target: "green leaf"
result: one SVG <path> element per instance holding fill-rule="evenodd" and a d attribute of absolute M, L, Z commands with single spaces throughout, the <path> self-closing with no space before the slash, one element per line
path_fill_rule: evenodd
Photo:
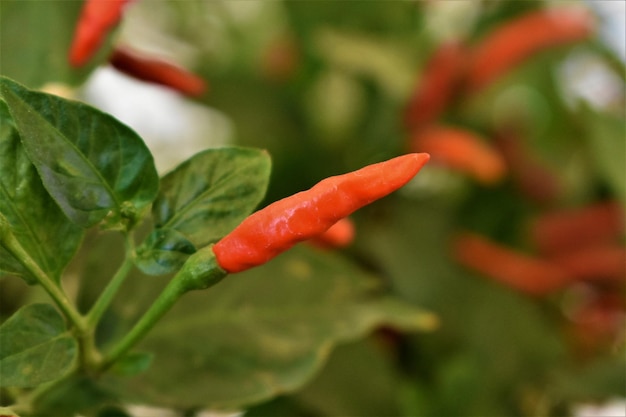
<path fill-rule="evenodd" d="M 66 331 L 63 319 L 60 315 L 50 304 L 30 304 L 21 309 L 0 326 L 0 379 L 5 387 L 33 387 L 59 378 L 66 374 L 73 364 L 77 355 L 77 344 L 75 339 Z"/>
<path fill-rule="evenodd" d="M 583 110 L 583 117 L 588 123 L 588 145 L 597 170 L 600 176 L 620 199 L 626 205 L 626 177 L 625 173 L 626 161 L 626 129 L 623 117 L 617 117 L 610 114 L 597 112 L 586 106 Z"/>
<path fill-rule="evenodd" d="M 62 380 L 45 390 L 41 395 L 37 396 L 34 402 L 34 409 L 31 415 L 42 416 L 67 417 L 74 417 L 78 415 L 89 416 L 94 416 L 104 403 L 112 405 L 119 402 L 118 397 L 114 392 L 114 388 L 108 383 L 107 374 L 97 380 L 83 375 L 73 375 Z"/>
<path fill-rule="evenodd" d="M 267 417 L 354 416 L 364 417 L 375 416 L 427 415 L 429 414 L 401 413 L 398 399 L 402 392 L 401 376 L 395 362 L 396 351 L 393 344 L 381 344 L 379 338 L 368 338 L 337 347 L 332 353 L 322 371 L 309 383 L 296 393 L 282 396 L 265 403 L 246 409 L 245 417 Z"/>
<path fill-rule="evenodd" d="M 364 340 L 338 347 L 333 353 L 324 369 L 314 380 L 295 395 L 301 404 L 306 405 L 311 409 L 316 411 L 315 415 L 338 416 L 357 416 L 361 417 L 372 416 L 396 416 L 401 415 L 397 406 L 397 394 L 400 388 L 400 376 L 391 359 L 392 350 L 387 351 L 373 344 L 371 340 Z"/>
<path fill-rule="evenodd" d="M 132 223 L 137 220 L 141 210 L 152 202 L 158 191 L 158 177 L 151 154 L 139 136 L 129 128 L 110 116 L 84 104 L 63 99 L 59 97 L 29 90 L 6 78 L 1 78 L 0 85 L 2 98 L 8 106 L 29 158 L 37 169 L 45 187 L 68 217 L 74 222 L 84 227 L 89 227 L 109 216 L 108 223 L 113 226 L 125 219 Z"/>
<path fill-rule="evenodd" d="M 129 394 L 134 392 L 141 401 L 151 401 L 160 406 L 187 408 L 204 406 L 214 408 L 239 408 L 299 388 L 320 369 L 335 344 L 356 339 L 385 323 L 405 330 L 428 329 L 434 325 L 434 316 L 397 300 L 377 295 L 378 281 L 336 255 L 301 247 L 294 249 L 264 266 L 225 280 L 210 291 L 189 293 L 149 334 L 141 348 L 155 353 L 154 365 L 144 374 L 129 382 Z"/>
<path fill-rule="evenodd" d="M 152 275 L 157 275 L 169 273 L 180 269 L 190 255 L 196 252 L 196 248 L 183 234 L 171 229 L 155 229 L 151 233 L 140 247 L 137 248 L 137 256 L 135 260 L 135 264 L 142 272 Z"/>
<path fill-rule="evenodd" d="M 207 150 L 196 155 L 183 163 L 162 179 L 160 192 L 152 208 L 156 229 L 138 249 L 138 265 L 145 273 L 154 274 L 172 272 L 181 267 L 187 256 L 199 248 L 216 241 L 237 226 L 261 201 L 267 188 L 271 166 L 269 155 L 265 151 L 246 148 L 220 148 Z"/>
<path fill-rule="evenodd" d="M 138 374 L 145 371 L 151 366 L 154 354 L 143 352 L 132 352 L 122 358 L 114 364 L 112 371 L 121 376 L 130 376 Z"/>
<path fill-rule="evenodd" d="M 83 233 L 82 229 L 70 222 L 44 188 L 35 168 L 27 157 L 12 119 L 10 117 L 5 103 L 0 101 L 0 216 L 8 222 L 10 230 L 22 246 L 37 263 L 42 270 L 46 272 L 58 282 L 62 271 L 74 255 L 82 239 Z M 11 254 L 0 246 L 0 272 L 21 276 L 30 284 L 36 283 L 34 279 Z"/>

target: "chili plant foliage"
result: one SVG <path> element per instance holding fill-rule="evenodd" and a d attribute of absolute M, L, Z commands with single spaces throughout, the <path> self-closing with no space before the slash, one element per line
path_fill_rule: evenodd
<path fill-rule="evenodd" d="M 322 364 L 326 351 L 336 342 L 352 339 L 382 324 L 408 329 L 432 328 L 434 318 L 409 305 L 371 293 L 373 280 L 348 263 L 319 256 L 313 250 L 297 252 L 288 262 L 276 262 L 281 279 L 255 276 L 212 296 L 192 297 L 157 326 L 144 345 L 145 353 L 132 350 L 185 293 L 214 286 L 229 273 L 263 264 L 300 241 L 316 237 L 355 210 L 394 191 L 409 181 L 429 158 L 424 154 L 409 154 L 347 174 L 328 179 L 308 191 L 289 197 L 250 216 L 230 236 L 229 232 L 253 211 L 265 194 L 271 168 L 268 152 L 247 148 L 217 148 L 198 153 L 159 180 L 151 154 L 140 137 L 116 119 L 82 103 L 31 90 L 5 77 L 0 80 L 2 128 L 1 138 L 0 270 L 42 287 L 56 306 L 40 302 L 23 306 L 0 326 L 0 379 L 15 402 L 14 410 L 25 415 L 68 415 L 97 408 L 98 402 L 84 404 L 63 397 L 87 389 L 100 393 L 97 398 L 116 403 L 123 398 L 180 408 L 203 407 L 241 407 L 302 385 Z M 120 266 L 84 314 L 63 289 L 64 272 L 89 232 L 99 236 L 122 235 L 125 248 Z M 96 334 L 117 295 L 129 302 L 131 297 L 117 294 L 135 267 L 149 275 L 167 275 L 166 283 L 144 275 L 135 291 L 155 295 L 136 304 L 147 303 L 144 313 L 118 337 L 99 339 Z M 292 314 L 285 316 L 264 303 L 267 290 L 293 294 Z M 147 372 L 124 383 L 117 378 Z M 124 391 L 107 388 L 114 380 Z M 158 372 L 149 371 L 153 356 Z M 325 271 L 322 277 L 313 276 L 313 270 Z M 85 274 L 80 280 L 99 279 Z M 174 388 L 169 381 L 179 380 Z"/>

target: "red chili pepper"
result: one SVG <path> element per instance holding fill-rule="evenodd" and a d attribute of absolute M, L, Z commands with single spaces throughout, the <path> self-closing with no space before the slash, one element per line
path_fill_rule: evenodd
<path fill-rule="evenodd" d="M 575 279 L 583 280 L 596 281 L 603 280 L 626 284 L 626 248 L 615 245 L 596 245 L 573 250 L 569 252 L 560 254 L 551 259 Z"/>
<path fill-rule="evenodd" d="M 440 125 L 434 125 L 416 132 L 411 139 L 411 151 L 416 152 L 422 152 L 429 153 L 432 157 L 433 161 L 455 170 L 469 175 L 484 184 L 491 184 L 500 180 L 506 174 L 506 166 L 501 155 L 487 144 L 485 140 L 474 133 L 464 129 L 457 128 Z"/>
<path fill-rule="evenodd" d="M 477 46 L 473 52 L 469 64 L 467 79 L 467 86 L 471 91 L 475 91 L 487 85 L 532 55 L 544 49 L 587 39 L 592 33 L 594 26 L 594 22 L 590 13 L 578 8 L 558 8 L 560 9 L 533 11 L 505 23 L 488 34 Z"/>
<path fill-rule="evenodd" d="M 466 59 L 466 49 L 458 42 L 449 42 L 441 45 L 434 53 L 426 64 L 418 84 L 406 108 L 404 118 L 406 126 L 411 130 L 435 121 L 439 115 L 443 112 L 452 99 L 462 75 Z"/>
<path fill-rule="evenodd" d="M 338 221 L 323 233 L 311 239 L 311 243 L 321 248 L 340 248 L 348 246 L 354 239 L 355 233 L 355 227 L 353 222 L 348 218 L 343 218 Z"/>
<path fill-rule="evenodd" d="M 397 190 L 413 178 L 429 159 L 428 154 L 409 154 L 368 166 L 353 172 L 324 179 L 311 188 L 273 203 L 248 217 L 236 228 L 212 247 L 220 267 L 230 273 L 239 272 L 255 266 L 263 264 L 297 243 L 320 235 L 341 219 L 348 216 L 358 209 Z"/>
<path fill-rule="evenodd" d="M 615 242 L 623 235 L 625 228 L 624 209 L 622 205 L 615 201 L 608 201 L 587 206 L 582 208 L 556 211 L 538 217 L 530 224 L 530 236 L 533 242 L 540 252 L 548 254 L 553 254 L 571 251 L 577 248 L 605 243 Z"/>
<path fill-rule="evenodd" d="M 206 83 L 202 78 L 182 68 L 167 62 L 160 60 L 143 57 L 134 52 L 119 48 L 114 50 L 109 59 L 110 64 L 117 70 L 140 80 L 165 86 L 189 95 L 195 96 L 200 95 L 206 91 Z"/>
<path fill-rule="evenodd" d="M 556 264 L 529 256 L 513 249 L 505 247 L 477 234 L 469 233 L 464 233 L 456 237 L 453 246 L 454 257 L 459 263 L 488 277 L 522 292 L 538 296 L 547 294 L 561 289 L 572 281 L 571 277 Z"/>
<path fill-rule="evenodd" d="M 76 67 L 84 65 L 95 53 L 102 43 L 107 34 L 121 19 L 124 7 L 130 0 L 86 0 L 82 9 L 76 28 L 69 55 L 70 64 Z"/>

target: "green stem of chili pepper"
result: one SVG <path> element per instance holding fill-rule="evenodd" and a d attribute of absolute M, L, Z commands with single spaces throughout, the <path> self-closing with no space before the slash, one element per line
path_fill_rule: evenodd
<path fill-rule="evenodd" d="M 103 371 L 109 368 L 139 342 L 158 321 L 161 317 L 167 313 L 183 294 L 193 290 L 205 289 L 219 282 L 226 276 L 227 272 L 221 269 L 217 263 L 211 246 L 207 246 L 190 256 L 181 269 L 172 279 L 154 302 L 134 326 L 108 353 L 103 360 L 99 370 Z"/>
<path fill-rule="evenodd" d="M 414 177 L 429 159 L 429 155 L 424 153 L 413 153 L 394 158 L 387 161 L 371 165 L 347 174 L 326 178 L 308 190 L 293 195 L 278 201 L 251 215 L 229 234 L 214 245 L 213 249 L 220 267 L 230 273 L 239 272 L 264 263 L 297 243 L 321 234 L 338 221 L 364 206 L 391 193 L 401 187 Z"/>

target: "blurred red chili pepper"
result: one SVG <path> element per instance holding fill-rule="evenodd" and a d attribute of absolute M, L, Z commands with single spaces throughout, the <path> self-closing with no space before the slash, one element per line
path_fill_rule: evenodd
<path fill-rule="evenodd" d="M 575 209 L 554 211 L 535 218 L 530 225 L 530 238 L 541 253 L 552 254 L 567 252 L 577 248 L 605 243 L 614 242 L 623 236 L 625 228 L 624 209 L 622 205 L 615 201 L 607 201 Z"/>
<path fill-rule="evenodd" d="M 348 246 L 354 240 L 355 232 L 355 228 L 354 224 L 350 218 L 343 218 L 338 221 L 323 233 L 311 239 L 310 243 L 322 248 L 340 248 Z"/>
<path fill-rule="evenodd" d="M 147 58 L 125 49 L 118 48 L 114 50 L 109 59 L 110 64 L 117 70 L 140 80 L 161 85 L 172 88 L 185 94 L 194 96 L 201 95 L 206 89 L 206 83 L 202 78 L 182 68 L 162 60 Z"/>
<path fill-rule="evenodd" d="M 261 62 L 260 69 L 263 76 L 272 81 L 279 82 L 283 82 L 292 78 L 297 71 L 300 64 L 301 56 L 299 48 L 293 36 L 283 35 L 272 42 L 263 53 L 261 57 Z"/>
<path fill-rule="evenodd" d="M 531 295 L 540 296 L 559 290 L 572 281 L 571 277 L 556 264 L 529 256 L 513 249 L 505 247 L 477 234 L 467 232 L 456 236 L 453 245 L 453 256 L 462 265 L 517 290 Z"/>
<path fill-rule="evenodd" d="M 69 55 L 69 60 L 70 64 L 76 67 L 84 65 L 94 54 L 100 46 L 107 34 L 121 19 L 124 7 L 130 0 L 86 0 L 82 9 L 75 31 Z"/>
<path fill-rule="evenodd" d="M 572 250 L 568 252 L 559 254 L 551 259 L 575 279 L 581 280 L 598 281 L 602 280 L 625 284 L 626 286 L 626 248 L 615 245 L 596 245 Z"/>
<path fill-rule="evenodd" d="M 449 168 L 466 174 L 484 184 L 492 184 L 502 179 L 506 172 L 506 167 L 502 156 L 488 145 L 485 140 L 474 133 L 464 129 L 438 125 L 434 125 L 415 132 L 411 139 L 410 149 L 414 152 L 424 152 L 430 154 L 434 162 L 439 163 Z"/>
<path fill-rule="evenodd" d="M 248 217 L 236 228 L 212 247 L 220 267 L 230 273 L 239 272 L 264 263 L 268 261 L 297 243 L 320 235 L 341 219 L 346 217 L 358 209 L 397 190 L 414 177 L 429 159 L 428 154 L 407 154 L 387 161 L 374 164 L 353 172 L 324 179 L 311 188 L 273 203 Z"/>
<path fill-rule="evenodd" d="M 505 23 L 495 29 L 479 42 L 471 54 L 466 81 L 469 91 L 475 91 L 484 87 L 532 55 L 544 49 L 583 40 L 589 38 L 594 29 L 594 21 L 590 13 L 580 8 L 562 7 L 557 9 L 533 11 Z"/>
<path fill-rule="evenodd" d="M 410 99 L 404 114 L 405 125 L 411 130 L 435 121 L 452 100 L 462 75 L 466 59 L 466 50 L 459 42 L 447 42 L 437 48 L 426 64 L 419 81 Z"/>

